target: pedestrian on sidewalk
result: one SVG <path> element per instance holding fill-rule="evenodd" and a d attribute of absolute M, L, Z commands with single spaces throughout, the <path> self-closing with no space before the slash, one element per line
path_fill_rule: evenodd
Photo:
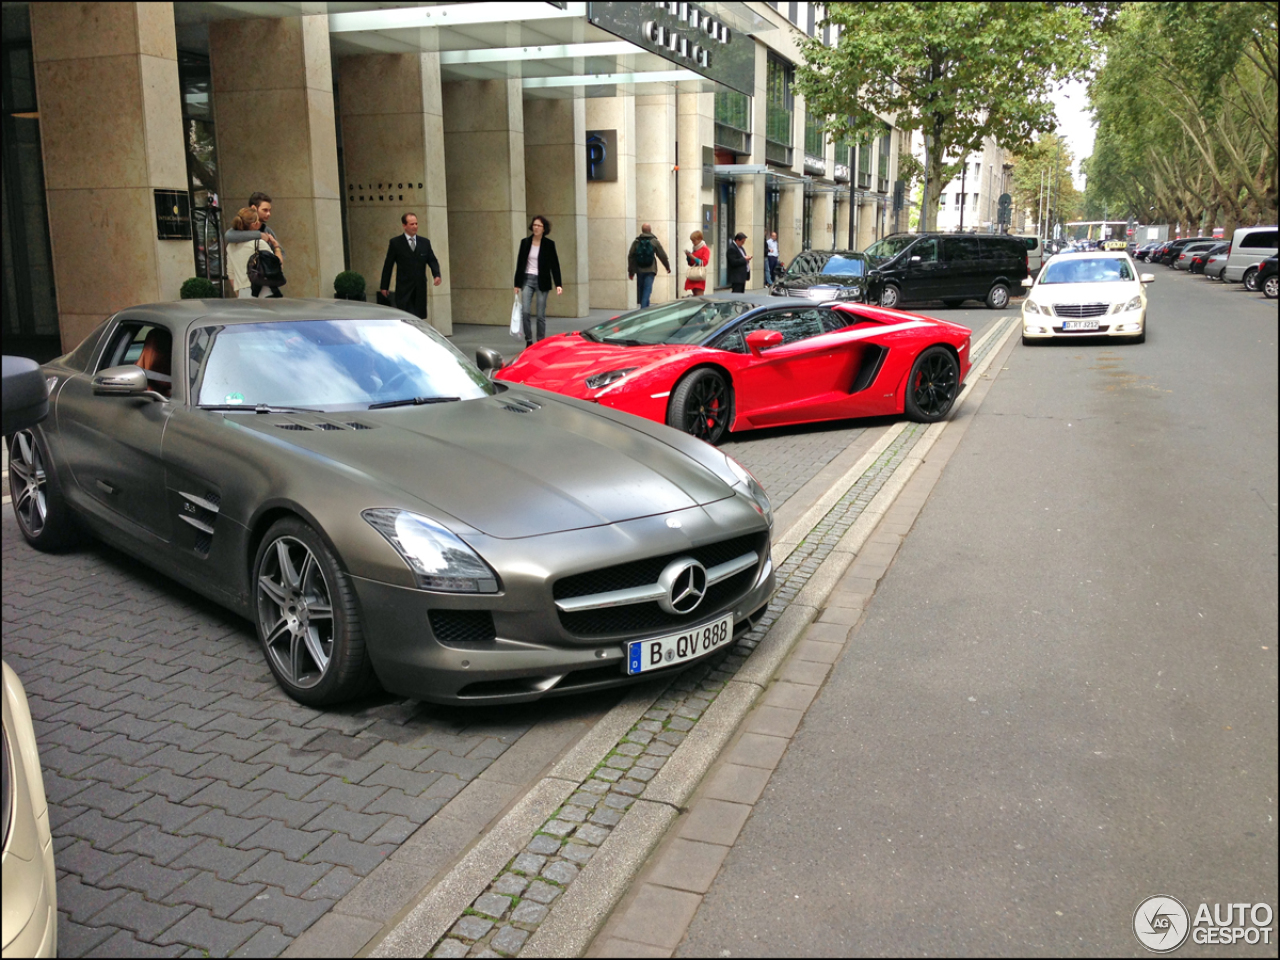
<path fill-rule="evenodd" d="M 628 279 L 635 279 L 637 284 L 637 300 L 640 308 L 649 307 L 653 285 L 657 272 L 657 261 L 661 261 L 669 275 L 671 270 L 667 255 L 662 245 L 653 233 L 650 224 L 643 223 L 639 234 L 633 242 L 628 253 Z"/>
<path fill-rule="evenodd" d="M 686 263 L 689 268 L 684 287 L 691 297 L 702 296 L 705 292 L 707 281 L 706 277 L 710 259 L 710 251 L 700 230 L 694 230 L 690 235 L 691 248 L 685 251 Z"/>
<path fill-rule="evenodd" d="M 430 265 L 435 287 L 442 283 L 440 266 L 428 238 L 418 236 L 418 219 L 415 213 L 404 213 L 402 217 L 403 233 L 390 240 L 384 263 L 379 292 L 385 298 L 389 297 L 392 269 L 396 270 L 395 307 L 423 319 L 428 319 L 426 269 Z"/>
<path fill-rule="evenodd" d="M 546 337 L 546 303 L 553 283 L 557 296 L 562 295 L 562 278 L 554 241 L 550 240 L 551 222 L 540 213 L 532 218 L 529 226 L 530 234 L 521 243 L 516 260 L 514 283 L 515 292 L 521 299 L 523 331 L 526 347 Z M 536 329 L 535 331 L 533 312 L 536 299 Z"/>
<path fill-rule="evenodd" d="M 273 252 L 283 261 L 283 251 L 272 229 L 268 224 L 272 214 L 272 199 L 267 193 L 256 191 L 249 197 L 248 206 L 252 207 L 257 217 L 258 226 L 252 231 L 233 228 L 225 233 L 225 242 L 229 245 L 233 243 L 251 242 L 256 239 L 268 239 Z M 274 298 L 284 297 L 278 286 L 265 287 L 253 283 L 249 288 L 251 297 Z M 261 233 L 262 237 L 256 237 L 249 234 L 256 231 Z M 243 213 L 243 208 L 236 217 Z"/>
<path fill-rule="evenodd" d="M 729 245 L 727 252 L 728 278 L 732 292 L 741 293 L 745 291 L 745 286 L 750 274 L 749 262 L 753 257 L 745 253 L 744 244 L 748 235 L 740 231 L 735 234 L 733 243 Z"/>
<path fill-rule="evenodd" d="M 776 231 L 772 231 L 766 241 L 766 284 L 771 285 L 780 278 L 781 266 L 778 242 L 778 236 Z"/>
<path fill-rule="evenodd" d="M 226 244 L 225 257 L 229 275 L 237 298 L 250 298 L 259 296 L 259 288 L 248 279 L 248 261 L 255 251 L 268 249 L 284 260 L 278 241 L 273 234 L 261 230 L 262 225 L 258 208 L 247 206 L 238 212 L 225 236 Z"/>

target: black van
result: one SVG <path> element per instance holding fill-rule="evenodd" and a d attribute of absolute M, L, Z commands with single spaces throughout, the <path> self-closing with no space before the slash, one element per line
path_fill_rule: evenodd
<path fill-rule="evenodd" d="M 868 278 L 868 300 L 893 308 L 905 301 L 942 300 L 948 307 L 955 307 L 970 299 L 982 300 L 992 309 L 1003 309 L 1008 306 L 1012 291 L 1022 292 L 1022 280 L 1029 275 L 1026 243 L 1020 236 L 928 233 L 891 235 L 869 246 L 865 253 L 871 268 Z"/>

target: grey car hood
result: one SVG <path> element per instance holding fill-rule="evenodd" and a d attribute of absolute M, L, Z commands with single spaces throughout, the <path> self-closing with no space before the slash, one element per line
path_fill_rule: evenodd
<path fill-rule="evenodd" d="M 377 493 L 379 487 L 395 487 L 494 538 L 513 539 L 614 523 L 710 503 L 734 495 L 727 483 L 678 450 L 640 432 L 542 395 L 511 392 L 463 402 L 343 414 L 236 416 L 238 423 L 358 471 L 369 479 L 368 501 L 360 507 L 388 506 Z M 349 429 L 351 421 L 373 429 Z"/>

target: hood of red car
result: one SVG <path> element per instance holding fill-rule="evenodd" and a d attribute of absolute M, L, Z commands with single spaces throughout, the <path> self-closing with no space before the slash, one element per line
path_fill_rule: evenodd
<path fill-rule="evenodd" d="M 697 349 L 693 346 L 662 344 L 647 346 L 626 346 L 588 341 L 575 332 L 546 338 L 524 350 L 511 365 L 503 368 L 495 375 L 495 379 L 518 382 L 572 396 L 583 396 L 590 391 L 585 382 L 587 377 L 617 369 L 643 367 L 679 353 Z"/>

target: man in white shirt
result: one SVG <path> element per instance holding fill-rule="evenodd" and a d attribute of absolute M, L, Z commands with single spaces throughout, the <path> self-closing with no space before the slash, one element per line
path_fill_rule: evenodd
<path fill-rule="evenodd" d="M 779 276 L 781 269 L 777 232 L 773 231 L 768 236 L 766 243 L 766 285 L 771 285 Z"/>

